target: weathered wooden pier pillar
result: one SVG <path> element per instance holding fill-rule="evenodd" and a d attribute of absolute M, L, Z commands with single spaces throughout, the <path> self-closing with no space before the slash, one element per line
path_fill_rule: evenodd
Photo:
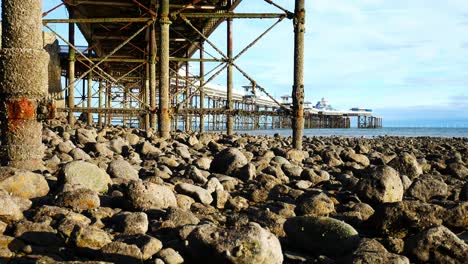
<path fill-rule="evenodd" d="M 296 0 L 295 5 L 294 32 L 294 82 L 292 96 L 293 101 L 292 108 L 293 115 L 292 119 L 293 141 L 293 147 L 297 149 L 302 149 L 302 139 L 304 124 L 304 45 L 305 23 L 305 0 Z"/>
<path fill-rule="evenodd" d="M 170 78 L 169 75 L 169 27 L 171 23 L 169 16 L 169 0 L 160 0 L 160 14 L 159 23 L 160 21 L 159 54 L 160 59 L 159 62 L 159 107 L 158 126 L 159 136 L 163 138 L 169 138 L 170 134 L 169 95 Z"/>
<path fill-rule="evenodd" d="M 226 108 L 228 109 L 226 126 L 228 135 L 232 135 L 234 133 L 233 128 L 233 122 L 234 122 L 232 114 L 233 106 L 233 67 L 232 63 L 233 55 L 233 37 L 232 26 L 233 18 L 229 18 L 227 21 L 227 55 L 228 59 L 227 74 L 227 103 Z M 228 0 L 228 6 L 232 5 L 232 0 Z"/>
<path fill-rule="evenodd" d="M 0 153 L 2 164 L 25 169 L 35 170 L 43 168 L 42 161 L 44 150 L 42 143 L 42 124 L 38 120 L 38 113 L 40 108 L 40 102 L 46 97 L 48 88 L 48 68 L 49 56 L 47 52 L 43 50 L 42 25 L 42 10 L 41 1 L 33 0 L 2 0 L 2 42 L 3 48 L 0 52 L 0 112 L 2 144 Z"/>

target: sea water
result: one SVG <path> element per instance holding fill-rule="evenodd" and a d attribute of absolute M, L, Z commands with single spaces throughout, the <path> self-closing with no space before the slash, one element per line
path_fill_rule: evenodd
<path fill-rule="evenodd" d="M 370 129 L 360 129 L 356 128 L 340 129 L 304 129 L 304 136 L 314 137 L 315 136 L 331 136 L 354 137 L 358 137 L 369 138 L 381 136 L 390 136 L 413 137 L 463 137 L 468 138 L 468 128 L 440 128 L 436 127 L 432 128 L 425 128 L 417 127 L 419 128 L 405 127 L 384 127 L 386 128 Z M 286 136 L 291 136 L 293 130 L 289 129 L 272 129 L 268 130 L 257 130 L 235 131 L 240 134 L 244 133 L 252 135 L 273 135 L 276 133 Z"/>

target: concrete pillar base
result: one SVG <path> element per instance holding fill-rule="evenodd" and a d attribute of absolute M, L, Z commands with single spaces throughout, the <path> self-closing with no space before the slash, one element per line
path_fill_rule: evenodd
<path fill-rule="evenodd" d="M 41 1 L 33 0 L 2 0 L 2 14 L 3 26 L 2 42 L 3 48 L 0 52 L 0 138 L 1 142 L 0 151 L 1 164 L 29 170 L 44 170 L 42 160 L 45 148 L 42 143 L 42 123 L 38 121 L 38 103 L 47 95 L 48 85 L 48 70 L 49 54 L 43 49 L 42 28 L 41 20 L 42 18 Z"/>

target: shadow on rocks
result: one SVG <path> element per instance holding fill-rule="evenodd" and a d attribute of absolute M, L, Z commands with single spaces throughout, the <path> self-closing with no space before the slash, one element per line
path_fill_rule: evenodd
<path fill-rule="evenodd" d="M 109 261 L 116 264 L 128 264 L 139 263 L 143 263 L 143 261 L 137 258 L 125 255 L 119 254 L 107 254 L 103 253 L 102 256 L 104 260 Z"/>
<path fill-rule="evenodd" d="M 11 241 L 2 241 L 8 244 L 6 248 L 2 249 L 2 255 L 0 258 L 0 264 L 9 263 L 41 263 L 37 261 L 40 258 L 46 257 L 51 260 L 56 261 L 63 261 L 66 257 L 64 251 L 60 251 L 60 247 L 56 244 L 49 246 L 46 242 L 56 240 L 55 234 L 46 232 L 27 232 L 18 238 L 10 237 Z M 42 238 L 45 242 L 40 245 L 28 245 L 25 240 L 32 237 L 38 239 Z"/>

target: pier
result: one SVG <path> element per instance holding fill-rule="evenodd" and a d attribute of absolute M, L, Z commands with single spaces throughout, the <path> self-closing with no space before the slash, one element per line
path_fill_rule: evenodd
<path fill-rule="evenodd" d="M 78 116 L 89 125 L 101 126 L 116 124 L 147 129 L 157 129 L 159 137 L 168 138 L 171 131 L 225 131 L 229 136 L 236 130 L 291 128 L 293 132 L 293 148 L 302 149 L 303 128 L 347 128 L 351 126 L 351 118 L 356 117 L 358 128 L 372 128 L 381 127 L 381 119 L 367 112 L 340 111 L 322 111 L 304 107 L 304 62 L 305 0 L 295 0 L 295 10 L 289 11 L 274 1 L 266 0 L 264 4 L 276 7 L 277 13 L 242 13 L 234 12 L 242 0 L 204 1 L 170 0 L 108 0 L 94 1 L 72 0 L 66 1 L 43 13 L 40 2 L 32 0 L 4 0 L 2 47 L 1 101 L 2 147 L 10 163 L 24 162 L 34 167 L 35 161 L 40 161 L 40 141 L 41 121 L 54 117 L 55 112 L 67 113 L 69 124 L 73 124 Z M 291 100 L 288 105 L 281 103 L 268 92 L 268 88 L 244 70 L 237 60 L 267 34 L 274 34 L 274 29 L 278 24 L 290 22 L 293 33 L 294 53 Z M 265 19 L 273 21 L 268 28 L 237 54 L 233 52 L 233 31 L 237 19 Z M 226 46 L 221 48 L 209 37 L 222 23 L 226 23 Z M 236 92 L 234 88 L 245 84 L 234 84 L 233 71 L 239 71 L 250 85 L 249 94 Z M 50 14 L 62 6 L 66 7 L 70 17 L 58 18 L 49 18 Z M 226 82 L 224 86 L 214 87 L 211 81 L 226 71 Z M 88 44 L 85 48 L 76 45 L 76 29 L 80 30 Z M 57 24 L 68 24 L 68 36 L 64 36 L 55 29 Z M 200 72 L 189 72 L 190 64 L 197 64 Z M 61 40 L 66 46 L 59 47 L 57 40 Z M 217 65 L 210 69 L 206 67 L 208 63 Z M 215 52 L 206 52 L 207 45 Z M 60 85 L 65 75 L 65 86 Z"/>
<path fill-rule="evenodd" d="M 280 12 L 244 14 L 233 13 L 241 1 L 222 1 L 217 5 L 183 3 L 175 4 L 173 0 L 169 6 L 169 16 L 171 33 L 168 40 L 170 44 L 169 69 L 169 99 L 167 104 L 171 130 L 205 131 L 238 130 L 292 128 L 293 107 L 292 102 L 286 106 L 274 98 L 255 80 L 234 62 L 238 58 L 283 20 L 293 20 L 295 14 L 275 4 Z M 156 128 L 161 117 L 158 112 L 160 107 L 157 102 L 166 96 L 159 93 L 158 65 L 158 43 L 162 38 L 156 23 L 160 2 L 152 7 L 143 1 L 130 3 L 121 1 L 109 1 L 94 3 L 87 1 L 78 1 L 73 5 L 67 5 L 71 18 L 43 20 L 46 27 L 55 23 L 68 23 L 70 27 L 68 39 L 51 29 L 60 38 L 69 45 L 60 47 L 62 73 L 66 78 L 67 104 L 57 110 L 69 113 L 70 120 L 77 113 L 86 113 L 88 123 L 107 124 L 118 124 L 143 128 Z M 351 112 L 321 111 L 304 108 L 304 128 L 351 128 L 351 118 L 355 116 L 357 128 L 374 128 L 381 127 L 380 119 L 368 113 Z M 232 54 L 233 19 L 274 19 L 274 24 L 236 56 Z M 225 20 L 228 24 L 226 32 L 228 46 L 224 49 L 209 40 L 210 34 Z M 232 76 L 232 70 L 239 70 L 252 85 L 245 91 L 235 91 Z M 76 23 L 90 44 L 86 47 L 78 47 L 73 45 L 75 37 L 73 23 Z M 209 83 L 224 70 L 228 73 L 225 87 Z M 220 63 L 213 73 L 205 73 L 205 65 L 209 62 Z M 126 18 L 119 17 L 111 11 L 110 6 L 126 11 Z M 218 52 L 217 57 L 204 51 L 204 45 L 209 45 Z M 191 73 L 188 66 L 192 63 L 198 64 L 199 72 Z M 81 91 L 75 84 L 86 77 L 90 82 L 84 82 Z M 146 10 L 142 17 L 134 13 L 136 9 Z"/>
<path fill-rule="evenodd" d="M 179 78 L 171 78 L 171 90 L 179 91 L 171 103 L 171 107 L 176 108 L 177 104 L 184 101 L 188 90 L 190 100 L 174 113 L 171 124 L 171 130 L 200 131 L 200 116 L 203 115 L 204 131 L 226 131 L 227 112 L 224 107 L 227 102 L 227 94 L 226 87 L 207 83 L 204 87 L 204 109 L 199 108 L 201 98 L 199 92 L 195 91 L 200 84 L 196 77 L 189 77 L 189 86 L 187 87 L 186 79 L 180 77 L 185 75 L 185 69 L 178 74 Z M 274 100 L 267 96 L 256 95 L 252 92 L 252 86 L 243 86 L 244 90 L 234 89 L 232 94 L 234 123 L 234 130 L 281 129 L 291 128 L 291 117 L 288 111 L 291 106 L 291 96 L 283 96 L 281 100 Z M 87 107 L 83 104 L 87 101 L 88 82 L 84 82 L 82 96 L 75 99 L 75 107 L 60 107 L 57 111 L 79 114 L 96 114 L 91 116 L 94 124 L 116 124 L 131 127 L 142 127 L 144 121 L 143 117 L 149 112 L 139 107 L 138 102 L 118 88 L 111 87 L 111 97 L 99 95 L 99 86 L 92 90 L 92 100 L 96 102 L 100 97 L 104 107 Z M 352 123 L 351 118 L 355 119 L 356 128 L 381 128 L 381 119 L 366 111 L 351 111 L 321 110 L 313 108 L 306 102 L 304 112 L 304 128 L 350 128 Z M 64 52 L 59 55 L 63 58 L 68 57 L 68 52 Z M 110 108 L 105 108 L 106 100 L 109 100 Z M 139 89 L 133 89 L 133 94 L 138 95 Z M 62 65 L 68 62 L 62 59 Z M 67 50 L 65 46 L 60 50 Z M 83 50 L 87 47 L 78 47 Z M 65 75 L 67 71 L 62 71 Z"/>

